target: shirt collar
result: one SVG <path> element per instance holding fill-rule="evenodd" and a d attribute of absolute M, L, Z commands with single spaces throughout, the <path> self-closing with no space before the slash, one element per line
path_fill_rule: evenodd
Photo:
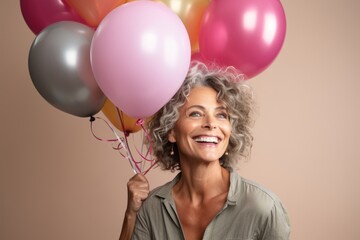
<path fill-rule="evenodd" d="M 228 194 L 227 199 L 227 204 L 232 205 L 236 205 L 240 198 L 241 188 L 241 183 L 242 181 L 240 175 L 235 171 L 231 168 L 228 168 L 230 175 L 230 185 Z M 174 185 L 178 182 L 181 176 L 181 172 L 177 174 L 173 180 L 167 183 L 157 192 L 156 196 L 160 197 L 161 198 L 170 202 L 173 202 L 172 195 L 172 189 Z"/>
<path fill-rule="evenodd" d="M 230 205 L 236 205 L 240 198 L 241 189 L 242 185 L 241 184 L 242 181 L 240 175 L 235 171 L 231 168 L 229 168 L 230 176 L 230 185 L 227 199 L 227 203 Z"/>

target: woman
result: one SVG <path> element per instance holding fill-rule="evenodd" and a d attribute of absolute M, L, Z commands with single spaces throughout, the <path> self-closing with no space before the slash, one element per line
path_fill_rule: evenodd
<path fill-rule="evenodd" d="M 191 68 L 187 77 L 182 86 L 172 99 L 152 118 L 148 125 L 155 157 L 162 168 L 168 170 L 180 170 L 179 174 L 170 182 L 149 192 L 149 186 L 144 176 L 138 174 L 128 182 L 129 199 L 128 206 L 120 239 L 151 239 L 244 239 L 289 240 L 290 228 L 287 214 L 278 198 L 272 193 L 257 184 L 240 177 L 233 168 L 241 157 L 246 157 L 250 152 L 252 141 L 250 130 L 252 123 L 253 104 L 250 88 L 239 83 L 241 76 L 231 69 L 221 70 L 209 70 L 202 63 L 194 63 Z"/>

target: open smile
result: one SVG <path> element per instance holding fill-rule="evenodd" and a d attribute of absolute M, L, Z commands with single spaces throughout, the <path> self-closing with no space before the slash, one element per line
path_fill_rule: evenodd
<path fill-rule="evenodd" d="M 201 143 L 209 143 L 218 144 L 221 140 L 222 139 L 216 136 L 198 136 L 194 138 L 193 138 L 196 142 Z"/>

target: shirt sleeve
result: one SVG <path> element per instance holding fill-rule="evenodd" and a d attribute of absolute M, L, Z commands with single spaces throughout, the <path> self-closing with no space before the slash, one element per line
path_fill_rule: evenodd
<path fill-rule="evenodd" d="M 138 214 L 133 234 L 131 239 L 134 240 L 142 240 L 151 239 L 148 225 L 146 222 L 145 216 L 143 213 L 142 209 L 141 208 Z"/>
<path fill-rule="evenodd" d="M 290 236 L 290 223 L 288 215 L 285 209 L 281 203 L 280 202 L 276 202 L 273 207 L 268 216 L 264 224 L 263 232 L 263 236 L 260 240 L 289 240 Z"/>

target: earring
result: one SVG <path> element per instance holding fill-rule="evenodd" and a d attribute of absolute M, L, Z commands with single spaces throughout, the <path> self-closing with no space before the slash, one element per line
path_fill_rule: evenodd
<path fill-rule="evenodd" d="M 170 155 L 173 156 L 174 154 L 174 149 L 173 148 L 174 144 L 172 144 L 171 147 Z"/>
<path fill-rule="evenodd" d="M 226 156 L 228 156 L 228 151 L 227 151 L 223 154 Z"/>

